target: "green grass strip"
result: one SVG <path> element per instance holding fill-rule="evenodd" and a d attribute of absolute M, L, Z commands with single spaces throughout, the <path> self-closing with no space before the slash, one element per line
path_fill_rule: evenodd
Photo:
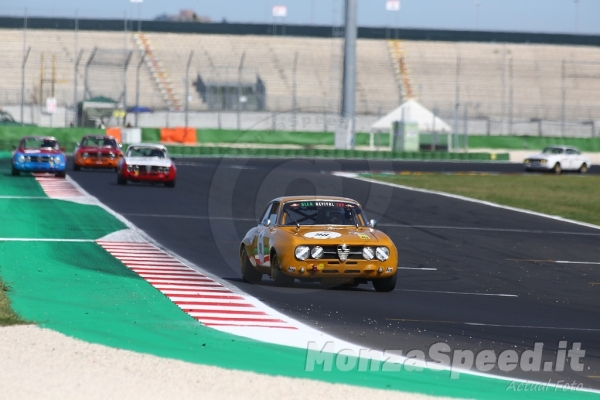
<path fill-rule="evenodd" d="M 557 176 L 548 174 L 540 175 L 454 175 L 434 174 L 432 175 L 366 175 L 364 176 L 386 182 L 418 188 L 440 191 L 455 194 L 508 206 L 520 208 L 594 224 L 600 225 L 600 176 L 587 175 L 583 176 L 570 174 Z"/>

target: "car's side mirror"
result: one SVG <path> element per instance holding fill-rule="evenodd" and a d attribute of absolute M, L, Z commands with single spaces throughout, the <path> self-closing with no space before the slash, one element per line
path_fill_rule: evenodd
<path fill-rule="evenodd" d="M 371 219 L 370 221 L 370 225 L 373 229 L 376 226 L 377 222 L 375 219 Z"/>
<path fill-rule="evenodd" d="M 123 146 L 122 143 L 119 143 L 118 146 L 120 148 L 124 147 Z"/>
<path fill-rule="evenodd" d="M 262 225 L 265 226 L 270 226 L 271 222 L 270 219 L 265 219 L 262 221 Z"/>

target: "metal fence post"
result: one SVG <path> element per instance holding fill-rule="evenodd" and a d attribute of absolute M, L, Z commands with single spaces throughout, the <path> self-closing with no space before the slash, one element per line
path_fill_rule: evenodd
<path fill-rule="evenodd" d="M 458 54 L 456 64 L 456 75 L 455 98 L 454 123 L 454 132 L 452 135 L 452 144 L 448 150 L 453 151 L 458 148 L 458 121 L 459 117 L 460 97 L 460 76 L 461 58 Z"/>
<path fill-rule="evenodd" d="M 241 122 L 240 118 L 241 108 L 241 104 L 240 100 L 241 96 L 241 78 L 245 55 L 245 50 L 242 54 L 238 68 L 238 72 L 237 93 L 237 102 L 236 100 L 237 108 L 237 130 L 241 130 Z"/>
<path fill-rule="evenodd" d="M 22 66 L 21 95 L 20 118 L 21 124 L 23 124 L 24 114 L 25 78 L 25 66 L 31 47 L 26 51 L 26 37 L 28 21 L 27 8 L 25 8 L 24 15 L 24 20 L 23 43 L 23 59 Z"/>
<path fill-rule="evenodd" d="M 80 118 L 78 114 L 78 67 L 84 52 L 83 50 L 84 49 L 80 50 L 74 65 L 74 115 L 75 119 L 74 124 L 80 120 Z"/>
<path fill-rule="evenodd" d="M 189 56 L 186 67 L 186 73 L 185 82 L 186 86 L 185 95 L 185 126 L 188 127 L 189 102 L 189 70 L 194 52 L 195 51 L 191 50 Z"/>
<path fill-rule="evenodd" d="M 140 69 L 144 62 L 147 54 L 145 51 L 138 63 L 136 70 L 136 108 L 139 107 L 140 87 Z M 135 119 L 135 126 L 137 129 L 138 125 L 138 120 L 139 110 L 135 110 L 137 111 L 134 113 Z"/>
<path fill-rule="evenodd" d="M 293 67 L 293 84 L 292 97 L 293 95 L 292 102 L 292 118 L 293 131 L 296 131 L 297 106 L 297 79 L 296 81 L 297 73 L 297 68 L 298 52 L 296 51 L 294 56 Z"/>
<path fill-rule="evenodd" d="M 561 77 L 561 136 L 565 136 L 566 110 L 566 60 L 564 59 L 562 60 Z"/>
<path fill-rule="evenodd" d="M 514 92 L 513 85 L 513 60 L 512 55 L 509 60 L 509 91 L 508 106 L 509 120 L 509 124 L 508 135 L 512 134 L 513 126 L 513 90 Z"/>
<path fill-rule="evenodd" d="M 24 118 L 24 112 L 25 80 L 25 70 L 26 64 L 31 48 L 32 47 L 29 47 L 26 52 L 23 59 L 22 63 L 21 74 L 21 99 L 20 116 L 21 124 L 25 123 L 24 122 L 23 120 Z"/>

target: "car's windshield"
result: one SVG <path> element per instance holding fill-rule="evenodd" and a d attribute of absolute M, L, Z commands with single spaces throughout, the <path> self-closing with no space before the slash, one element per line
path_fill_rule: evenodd
<path fill-rule="evenodd" d="M 280 225 L 292 226 L 299 225 L 303 226 L 308 225 L 351 225 L 366 226 L 366 218 L 363 212 L 357 204 L 348 202 L 332 201 L 294 201 L 285 203 L 280 218 Z"/>
<path fill-rule="evenodd" d="M 563 153 L 563 149 L 562 148 L 552 147 L 548 147 L 543 150 L 543 154 L 561 154 Z"/>
<path fill-rule="evenodd" d="M 83 147 L 108 147 L 117 148 L 117 144 L 115 140 L 114 139 L 98 137 L 87 137 L 82 140 L 81 145 Z"/>
<path fill-rule="evenodd" d="M 161 149 L 145 147 L 133 147 L 128 149 L 128 154 L 127 152 L 128 157 L 150 157 L 165 158 L 165 152 Z"/>
<path fill-rule="evenodd" d="M 58 149 L 58 145 L 57 141 L 52 139 L 32 138 L 23 139 L 22 146 L 23 149 Z"/>

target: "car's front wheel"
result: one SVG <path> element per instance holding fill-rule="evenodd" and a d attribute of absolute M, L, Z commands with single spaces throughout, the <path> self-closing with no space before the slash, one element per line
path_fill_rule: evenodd
<path fill-rule="evenodd" d="M 556 174 L 561 174 L 562 172 L 562 168 L 560 164 L 561 163 L 556 163 L 553 168 L 552 171 Z"/>
<path fill-rule="evenodd" d="M 281 269 L 277 255 L 274 253 L 272 256 L 270 261 L 271 265 L 271 276 L 276 286 L 287 287 L 292 286 L 294 282 L 294 278 L 283 273 Z"/>
<path fill-rule="evenodd" d="M 125 178 L 120 174 L 118 174 L 117 177 L 117 183 L 120 185 L 126 185 L 127 183 L 127 179 Z"/>
<path fill-rule="evenodd" d="M 397 272 L 395 273 L 391 277 L 376 279 L 375 278 L 372 282 L 374 287 L 377 292 L 389 292 L 394 290 L 396 285 L 397 279 Z"/>
<path fill-rule="evenodd" d="M 242 276 L 245 281 L 249 283 L 255 284 L 259 283 L 262 279 L 262 273 L 256 270 L 249 260 L 247 252 L 244 246 L 240 254 L 241 270 Z"/>
<path fill-rule="evenodd" d="M 588 172 L 588 167 L 586 163 L 583 163 L 580 168 L 579 171 L 579 173 L 584 174 Z"/>

